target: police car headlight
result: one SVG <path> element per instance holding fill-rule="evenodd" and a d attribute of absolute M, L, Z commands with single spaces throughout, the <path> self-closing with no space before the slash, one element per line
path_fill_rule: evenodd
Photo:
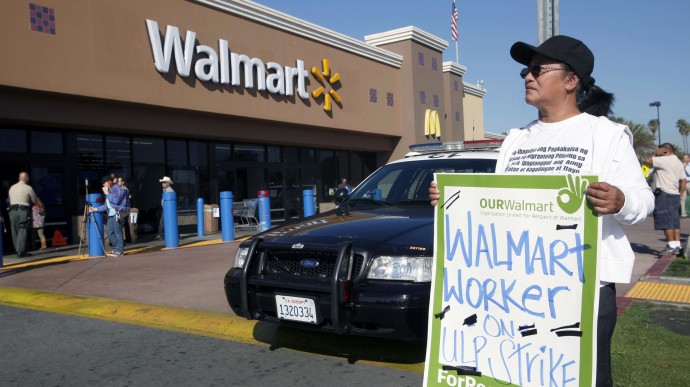
<path fill-rule="evenodd" d="M 244 265 L 246 261 L 249 250 L 249 248 L 247 247 L 239 247 L 237 251 L 234 260 L 233 267 L 236 268 L 242 268 Z"/>
<path fill-rule="evenodd" d="M 368 274 L 368 279 L 397 280 L 401 280 L 419 282 L 430 282 L 431 280 L 433 257 L 418 257 L 396 256 L 380 256 L 374 260 Z"/>

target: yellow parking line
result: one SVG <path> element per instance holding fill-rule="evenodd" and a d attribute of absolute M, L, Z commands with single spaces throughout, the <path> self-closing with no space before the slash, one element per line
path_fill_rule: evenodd
<path fill-rule="evenodd" d="M 55 313 L 119 322 L 211 337 L 258 345 L 267 345 L 253 339 L 252 332 L 256 322 L 233 316 L 228 313 L 209 312 L 138 303 L 129 301 L 70 295 L 6 287 L 0 287 L 0 304 L 4 305 L 45 311 Z"/>
<path fill-rule="evenodd" d="M 624 297 L 634 298 L 682 303 L 690 303 L 690 285 L 666 283 L 643 281 L 638 281 L 633 287 Z"/>
<path fill-rule="evenodd" d="M 300 338 L 294 337 L 294 331 L 287 337 L 280 337 L 280 330 L 272 324 L 259 328 L 256 321 L 247 320 L 229 313 L 220 313 L 139 303 L 130 301 L 71 295 L 7 287 L 0 287 L 0 305 L 45 311 L 49 312 L 117 322 L 215 338 L 267 347 L 272 342 L 290 343 L 295 346 L 285 348 L 311 354 L 313 352 L 302 344 L 294 345 L 293 341 Z M 370 354 L 357 362 L 421 373 L 424 369 L 424 363 L 387 363 L 365 359 L 379 358 Z M 324 336 L 319 336 L 315 345 L 314 353 L 335 358 L 343 359 L 344 355 L 335 347 L 319 345 Z M 400 352 L 396 344 L 391 344 L 390 350 Z M 384 348 L 368 349 L 386 353 Z M 261 341 L 256 339 L 254 335 L 260 335 Z"/>

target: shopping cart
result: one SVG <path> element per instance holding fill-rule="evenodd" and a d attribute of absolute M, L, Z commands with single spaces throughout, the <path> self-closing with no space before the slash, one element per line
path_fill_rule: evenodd
<path fill-rule="evenodd" d="M 233 202 L 232 213 L 235 220 L 234 227 L 237 229 L 241 229 L 258 231 L 260 227 L 259 223 L 255 215 L 258 202 L 258 199 L 248 199 L 240 202 Z"/>

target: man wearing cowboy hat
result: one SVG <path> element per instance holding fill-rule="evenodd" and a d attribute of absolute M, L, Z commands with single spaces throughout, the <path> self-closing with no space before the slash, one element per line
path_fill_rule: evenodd
<path fill-rule="evenodd" d="M 173 182 L 170 177 L 166 176 L 158 180 L 162 185 L 162 193 L 169 192 L 175 192 L 171 186 Z M 158 234 L 155 239 L 161 239 L 164 232 L 164 212 L 165 211 L 161 212 L 161 216 L 158 229 Z M 161 200 L 161 208 L 163 205 L 163 200 Z"/>

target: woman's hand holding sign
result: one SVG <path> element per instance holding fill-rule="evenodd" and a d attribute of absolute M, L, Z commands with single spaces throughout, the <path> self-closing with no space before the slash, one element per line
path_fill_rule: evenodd
<path fill-rule="evenodd" d="M 610 184 L 603 182 L 597 182 L 589 185 L 586 190 L 587 199 L 593 206 L 595 210 L 599 215 L 614 214 L 619 213 L 625 203 L 625 194 L 618 188 Z"/>

